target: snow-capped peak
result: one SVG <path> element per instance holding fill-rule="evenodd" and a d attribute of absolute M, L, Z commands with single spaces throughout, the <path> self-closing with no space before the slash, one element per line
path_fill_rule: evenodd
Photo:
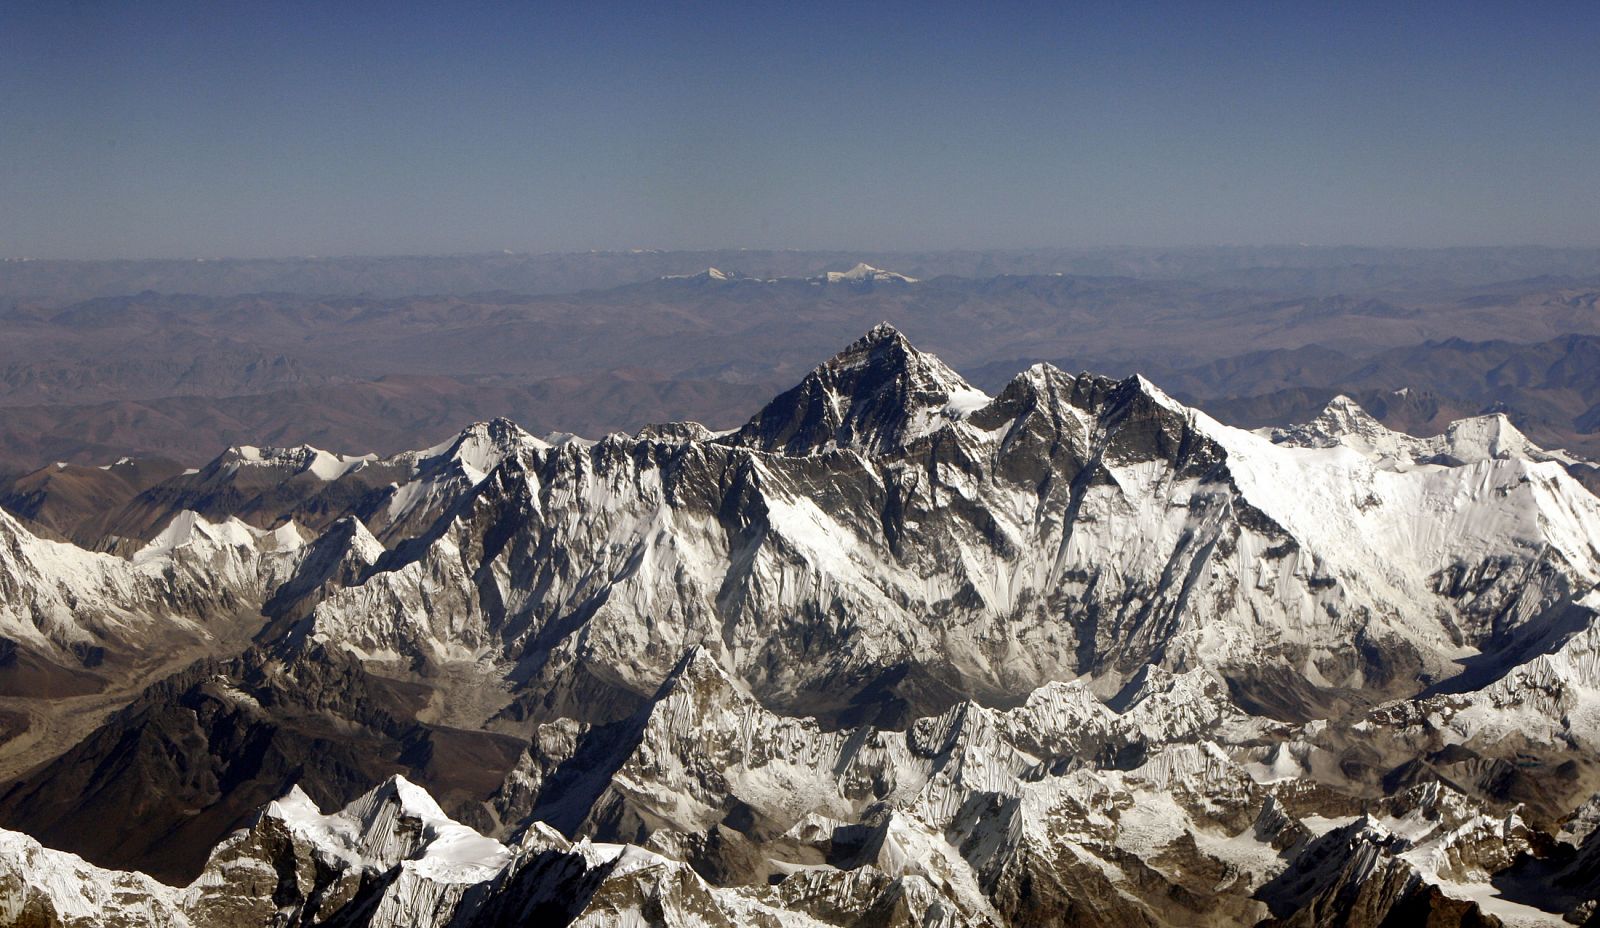
<path fill-rule="evenodd" d="M 184 510 L 176 515 L 158 535 L 132 556 L 133 563 L 139 565 L 170 558 L 181 549 L 199 545 L 215 549 L 238 548 L 277 551 L 292 551 L 302 546 L 304 541 L 293 521 L 287 522 L 275 529 L 267 530 L 255 528 L 233 517 L 214 523 L 192 510 Z"/>
<path fill-rule="evenodd" d="M 334 814 L 326 814 L 296 785 L 284 797 L 268 805 L 263 815 L 280 821 L 294 834 L 331 856 L 364 869 L 385 871 L 406 860 L 423 875 L 438 882 L 481 882 L 500 870 L 511 856 L 503 844 L 449 818 L 427 791 L 396 774 Z"/>
<path fill-rule="evenodd" d="M 726 281 L 734 279 L 733 276 L 713 266 L 694 274 L 665 275 L 664 280 L 713 281 Z"/>
<path fill-rule="evenodd" d="M 1350 448 L 1385 469 L 1405 469 L 1428 464 L 1454 466 L 1515 458 L 1533 462 L 1554 461 L 1568 467 L 1577 461 L 1562 451 L 1548 451 L 1531 442 L 1504 414 L 1494 413 L 1453 421 L 1440 436 L 1421 438 L 1387 428 L 1349 396 L 1338 395 L 1310 422 L 1284 428 L 1261 430 L 1276 444 L 1305 448 Z"/>
<path fill-rule="evenodd" d="M 403 456 L 415 460 L 419 472 L 434 472 L 457 469 L 466 474 L 472 484 L 480 483 L 486 475 L 506 459 L 521 452 L 547 450 L 551 445 L 529 433 L 507 418 L 501 418 L 473 423 L 447 442 Z"/>
<path fill-rule="evenodd" d="M 386 530 L 418 516 L 426 518 L 446 501 L 455 499 L 463 490 L 478 486 L 507 459 L 550 450 L 551 444 L 530 434 L 508 419 L 502 417 L 472 424 L 449 441 L 420 451 L 408 452 L 391 459 L 395 463 L 409 466 L 412 475 L 409 480 L 395 484 L 380 520 Z"/>
<path fill-rule="evenodd" d="M 1573 459 L 1563 453 L 1547 451 L 1531 441 L 1510 420 L 1505 414 L 1499 412 L 1458 420 L 1450 424 L 1442 437 L 1443 453 L 1464 463 L 1513 458 L 1523 458 L 1531 460 L 1558 460 L 1564 463 L 1571 463 Z"/>
<path fill-rule="evenodd" d="M 963 419 L 992 401 L 936 357 L 916 350 L 895 327 L 884 321 L 807 375 L 797 386 L 776 398 L 742 429 L 727 439 L 733 443 L 801 455 L 843 447 L 872 454 L 905 444 L 934 431 L 949 422 Z"/>
<path fill-rule="evenodd" d="M 1386 428 L 1350 397 L 1340 394 L 1331 399 L 1317 416 L 1309 422 L 1267 432 L 1273 442 L 1284 445 L 1307 448 L 1329 448 L 1345 446 L 1371 458 L 1388 463 L 1411 462 L 1417 454 L 1416 438 Z"/>
<path fill-rule="evenodd" d="M 848 271 L 831 271 L 821 275 L 821 280 L 827 283 L 894 282 L 905 283 L 915 283 L 916 279 L 902 274 L 877 268 L 863 262 L 857 264 Z"/>
<path fill-rule="evenodd" d="M 1129 378 L 1137 392 L 1156 404 L 1172 412 L 1189 417 L 1192 412 L 1190 408 L 1172 397 L 1157 385 L 1142 374 L 1136 373 Z"/>

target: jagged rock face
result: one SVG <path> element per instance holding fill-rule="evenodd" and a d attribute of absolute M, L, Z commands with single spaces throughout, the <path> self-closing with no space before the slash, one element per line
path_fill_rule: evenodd
<path fill-rule="evenodd" d="M 303 537 L 292 522 L 272 531 L 256 530 L 233 519 L 212 523 L 189 512 L 177 517 L 163 532 L 128 559 L 85 551 L 72 545 L 38 539 L 7 514 L 0 515 L 0 696 L 82 695 L 99 692 L 122 675 L 186 653 L 194 658 L 249 637 L 268 594 L 295 573 L 302 555 Z"/>
<path fill-rule="evenodd" d="M 596 444 L 523 442 L 384 569 L 328 598 L 304 624 L 303 637 L 406 668 L 473 662 L 509 667 L 542 702 L 576 674 L 637 698 L 649 692 L 688 646 L 719 639 L 761 700 L 793 711 L 852 720 L 865 702 L 906 713 L 936 710 L 966 696 L 1013 702 L 1047 681 L 1089 674 L 1115 682 L 1150 662 L 1178 670 L 1207 666 L 1246 680 L 1281 669 L 1304 695 L 1350 688 L 1396 696 L 1445 677 L 1469 647 L 1499 647 L 1548 633 L 1600 574 L 1590 534 L 1600 507 L 1556 468 L 1515 456 L 1393 470 L 1383 459 L 1268 442 L 1184 409 L 1138 378 L 1120 383 L 1035 367 L 990 401 L 888 330 L 875 330 L 732 435 L 712 440 L 607 439 Z"/>
<path fill-rule="evenodd" d="M 37 924 L 251 926 L 290 924 L 356 924 L 394 928 L 427 924 L 447 925 L 458 911 L 469 912 L 481 902 L 483 885 L 500 874 L 513 855 L 505 846 L 447 818 L 424 790 L 393 776 L 336 814 L 324 815 L 298 787 L 266 806 L 252 826 L 231 836 L 214 851 L 200 876 L 185 888 L 172 887 L 136 874 L 109 873 L 11 832 L 0 832 L 0 891 L 21 882 L 10 914 L 0 902 L 0 921 L 6 924 Z"/>
<path fill-rule="evenodd" d="M 993 899 L 994 888 L 1040 878 L 1061 869 L 1063 841 L 1078 847 L 1080 871 L 1104 871 L 1183 834 L 1184 807 L 1231 834 L 1256 821 L 1265 798 L 1236 767 L 1188 746 L 1170 749 L 1146 736 L 1146 721 L 1178 717 L 1187 708 L 1167 701 L 1174 688 L 1139 697 L 1140 713 L 1115 714 L 1079 685 L 1051 685 L 1008 713 L 967 703 L 899 732 L 870 729 L 824 733 L 814 722 L 782 718 L 766 711 L 703 650 L 688 656 L 649 708 L 625 727 L 578 734 L 566 759 L 545 753 L 509 781 L 502 801 L 528 807 L 502 810 L 505 818 L 528 814 L 590 840 L 633 842 L 682 861 L 718 884 L 755 887 L 777 884 L 794 893 L 789 881 L 823 867 L 877 870 L 887 878 L 932 886 L 961 923 L 1012 923 L 1022 911 L 1002 912 L 1000 904 L 1038 907 L 1040 899 Z M 1159 901 L 1178 871 L 1204 855 L 1175 847 L 1182 860 L 1167 877 L 1136 875 L 1154 886 L 1143 903 L 1125 903 L 1119 918 L 1150 909 L 1171 918 Z M 1210 911 L 1218 925 L 1255 906 L 1245 897 L 1226 904 L 1209 897 L 1191 916 Z M 1162 824 L 1138 806 L 1155 790 L 1169 800 L 1157 813 L 1178 816 Z M 1240 716 L 1234 733 L 1242 738 L 1255 724 Z M 1234 796 L 1221 806 L 1213 800 L 1225 792 Z"/>
<path fill-rule="evenodd" d="M 499 419 L 433 448 L 376 461 L 311 450 L 233 449 L 209 467 L 146 490 L 124 514 L 151 529 L 123 558 L 41 540 L 0 515 L 0 621 L 13 648 L 0 661 L 0 692 L 29 692 L 31 667 L 89 675 L 93 712 L 51 714 L 23 699 L 37 730 L 81 720 L 54 760 L 0 790 L 0 822 L 63 850 L 0 843 L 0 913 L 52 924 L 116 895 L 124 923 L 461 925 L 552 924 L 985 925 L 1531 923 L 1591 911 L 1600 889 L 1587 817 L 1558 839 L 1559 820 L 1600 790 L 1599 502 L 1500 418 L 1472 419 L 1429 441 L 1389 432 L 1343 399 L 1308 426 L 1262 435 L 1230 428 L 1175 402 L 1141 377 L 1118 381 L 1036 365 L 989 398 L 883 325 L 729 434 L 683 423 L 600 440 L 538 439 Z M 37 887 L 16 873 L 79 874 Z M 95 867 L 147 870 L 169 886 Z"/>
<path fill-rule="evenodd" d="M 331 815 L 296 788 L 265 806 L 252 825 L 221 842 L 196 879 L 181 888 L 95 867 L 10 832 L 0 833 L 0 888 L 20 886 L 11 910 L 67 918 L 114 897 L 95 924 L 615 925 L 1024 925 L 1057 923 L 1226 925 L 1259 922 L 1312 925 L 1560 923 L 1558 915 L 1486 891 L 1492 877 L 1527 859 L 1539 836 L 1516 816 L 1486 817 L 1472 800 L 1437 784 L 1408 790 L 1361 816 L 1332 817 L 1295 782 L 1260 783 L 1219 744 L 1146 742 L 1130 708 L 1119 715 L 1077 687 L 1057 685 L 1007 712 L 968 704 L 899 732 L 867 729 L 831 733 L 766 711 L 723 669 L 721 658 L 698 649 L 688 655 L 628 731 L 576 737 L 577 750 L 534 766 L 536 809 L 515 840 L 496 841 L 450 819 L 420 787 L 393 777 Z M 1141 741 L 1141 756 L 1100 763 L 1081 751 L 1085 732 L 1101 739 Z M 1195 690 L 1155 684 L 1135 699 L 1149 717 L 1174 717 L 1173 694 Z M 1261 722 L 1242 719 L 1216 732 L 1239 744 L 1269 734 Z M 1578 825 L 1571 841 L 1593 833 Z"/>
<path fill-rule="evenodd" d="M 826 450 L 851 449 L 869 456 L 898 449 L 987 402 L 988 398 L 935 358 L 920 353 L 888 325 L 879 326 L 808 375 L 796 387 L 774 399 L 730 439 L 738 445 L 802 456 Z"/>

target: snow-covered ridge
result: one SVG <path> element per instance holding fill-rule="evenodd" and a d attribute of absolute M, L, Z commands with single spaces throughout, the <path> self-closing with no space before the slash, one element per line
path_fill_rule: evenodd
<path fill-rule="evenodd" d="M 291 833 L 313 845 L 320 854 L 343 861 L 349 868 L 385 871 L 400 866 L 439 883 L 476 883 L 490 878 L 502 868 L 511 854 L 502 844 L 448 818 L 429 793 L 398 774 L 336 813 L 324 814 L 298 786 L 266 807 L 262 816 L 282 822 Z"/>
<path fill-rule="evenodd" d="M 219 461 L 222 466 L 231 468 L 250 467 L 285 468 L 294 473 L 305 473 L 325 481 L 332 481 L 378 459 L 376 455 L 341 455 L 305 445 L 289 448 L 265 448 L 249 445 L 241 445 L 230 449 Z"/>
<path fill-rule="evenodd" d="M 603 603 L 583 625 L 583 652 L 643 694 L 668 670 L 660 657 L 715 632 L 731 638 L 758 688 L 805 689 L 813 669 L 768 617 L 836 608 L 867 618 L 847 652 L 870 667 L 905 653 L 1014 698 L 1049 681 L 1089 673 L 1113 691 L 1156 654 L 1171 671 L 1203 667 L 1225 674 L 1287 659 L 1312 687 L 1365 686 L 1368 671 L 1349 652 L 1354 635 L 1416 667 L 1417 679 L 1439 679 L 1485 643 L 1538 635 L 1600 579 L 1600 502 L 1529 445 L 1469 423 L 1449 434 L 1462 458 L 1420 460 L 1407 441 L 1341 403 L 1298 441 L 1228 427 L 1177 402 L 1141 376 L 1118 381 L 1036 365 L 992 398 L 882 324 L 809 374 L 737 432 L 720 435 L 684 427 L 663 444 L 655 435 L 551 446 L 502 421 L 475 426 L 453 441 L 412 455 L 414 478 L 395 485 L 375 532 L 384 543 L 434 527 L 431 543 L 318 605 L 309 638 L 369 659 L 512 663 L 547 623 L 598 596 Z M 489 513 L 519 513 L 516 533 L 582 569 L 462 563 L 493 529 Z M 1120 632 L 1088 644 L 1055 630 L 1060 614 L 1109 609 Z M 647 623 L 657 656 L 641 662 L 642 618 L 666 607 L 671 621 Z M 486 616 L 478 572 L 493 579 L 496 617 Z M 762 529 L 745 541 L 728 535 L 729 517 Z M 974 647 L 967 640 L 1029 643 Z"/>
<path fill-rule="evenodd" d="M 1334 397 L 1312 422 L 1283 428 L 1264 429 L 1259 432 L 1279 444 L 1312 448 L 1348 447 L 1387 469 L 1407 469 L 1429 465 L 1454 466 L 1515 458 L 1538 462 L 1553 461 L 1569 467 L 1579 461 L 1564 451 L 1543 449 L 1532 442 L 1500 412 L 1455 421 L 1440 435 L 1422 439 L 1385 427 L 1346 395 Z"/>
<path fill-rule="evenodd" d="M 194 547 L 258 549 L 273 552 L 293 552 L 306 541 L 298 527 L 291 521 L 271 530 L 258 529 L 232 517 L 219 523 L 212 523 L 197 513 L 187 510 L 180 513 L 153 539 L 132 556 L 133 564 L 140 565 L 170 559 L 181 549 Z"/>
<path fill-rule="evenodd" d="M 662 280 L 700 280 L 721 282 L 731 280 L 732 276 L 714 267 L 709 267 L 703 271 L 694 274 L 676 275 L 666 275 Z"/>
<path fill-rule="evenodd" d="M 508 455 L 525 448 L 542 448 L 548 444 L 525 432 L 514 423 L 502 418 L 474 423 L 440 444 L 422 450 L 403 452 L 383 459 L 374 454 L 353 455 L 339 454 L 305 445 L 289 448 L 262 447 L 242 445 L 231 448 L 197 473 L 228 475 L 243 469 L 284 470 L 290 475 L 305 473 L 324 481 L 334 481 L 366 469 L 418 473 L 432 466 L 455 464 L 476 481 Z"/>
<path fill-rule="evenodd" d="M 917 283 L 917 279 L 897 272 L 881 269 L 863 262 L 859 262 L 846 271 L 827 271 L 817 275 L 801 278 L 762 278 L 743 276 L 713 267 L 692 274 L 672 274 L 661 277 L 660 281 L 678 281 L 691 283 L 716 284 L 736 282 L 774 285 L 789 283 L 808 283 L 815 286 L 838 284 L 852 284 L 856 285 L 882 283 L 901 284 Z"/>
<path fill-rule="evenodd" d="M 826 272 L 812 280 L 830 284 L 844 283 L 881 282 L 914 283 L 917 279 L 902 274 L 877 268 L 863 262 L 858 263 L 849 270 L 840 272 L 834 271 Z"/>
<path fill-rule="evenodd" d="M 232 518 L 214 523 L 190 511 L 179 512 L 161 533 L 129 559 L 85 551 L 70 544 L 37 538 L 7 513 L 0 511 L 0 588 L 8 592 L 0 601 L 0 635 L 53 663 L 76 667 L 92 654 L 97 661 L 107 648 L 125 652 L 165 639 L 171 649 L 181 640 L 209 638 L 208 621 L 230 619 L 228 603 L 259 599 L 294 574 L 305 539 L 292 521 L 272 530 L 258 529 Z"/>

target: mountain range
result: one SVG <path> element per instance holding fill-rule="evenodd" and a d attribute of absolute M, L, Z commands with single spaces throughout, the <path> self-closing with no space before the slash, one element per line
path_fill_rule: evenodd
<path fill-rule="evenodd" d="M 1137 251 L 846 255 L 828 252 L 709 252 L 257 262 L 0 262 L 0 504 L 25 517 L 55 463 L 95 467 L 124 458 L 182 469 L 201 467 L 227 445 L 315 445 L 388 456 L 428 444 L 463 423 L 506 416 L 538 434 L 558 430 L 597 435 L 688 417 L 718 429 L 737 427 L 822 358 L 882 318 L 898 319 L 977 387 L 998 392 L 1016 371 L 1039 361 L 1121 377 L 1142 372 L 1178 398 L 1238 425 L 1283 426 L 1312 417 L 1335 395 L 1351 395 L 1392 429 L 1435 435 L 1454 419 L 1501 411 L 1539 444 L 1600 458 L 1600 391 L 1593 378 L 1600 265 L 1589 252 L 1503 249 L 1461 251 L 1205 249 L 1169 252 Z"/>
<path fill-rule="evenodd" d="M 1138 375 L 1116 378 L 1036 363 L 1000 382 L 976 384 L 881 324 L 729 428 L 680 421 L 591 440 L 488 419 L 426 449 L 387 454 L 239 444 L 198 467 L 136 459 L 104 466 L 52 465 L 17 484 L 0 526 L 0 925 L 241 925 L 1556 925 L 1591 920 L 1600 901 L 1600 501 L 1581 483 L 1591 465 L 1571 452 L 1543 448 L 1499 410 L 1463 417 L 1419 438 L 1391 428 L 1342 395 L 1298 421 L 1252 430 L 1223 424 Z M 838 286 L 905 294 L 926 283 L 857 272 Z M 647 285 L 739 287 L 710 275 Z M 1415 320 L 1380 305 L 1372 318 Z"/>

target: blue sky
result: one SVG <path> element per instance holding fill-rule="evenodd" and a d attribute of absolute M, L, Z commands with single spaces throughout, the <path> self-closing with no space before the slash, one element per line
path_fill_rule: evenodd
<path fill-rule="evenodd" d="M 717 247 L 968 248 L 1129 244 L 1600 244 L 1600 3 L 636 4 L 0 2 L 0 255 L 44 257 L 252 256 Z"/>

